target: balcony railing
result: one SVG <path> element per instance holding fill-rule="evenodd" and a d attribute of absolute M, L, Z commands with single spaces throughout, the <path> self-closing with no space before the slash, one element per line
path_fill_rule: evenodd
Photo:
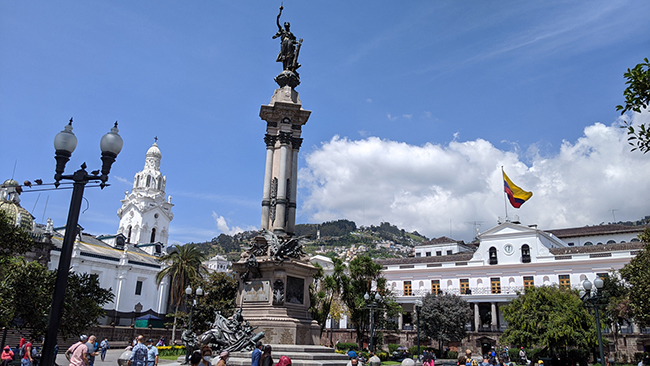
<path fill-rule="evenodd" d="M 491 295 L 516 294 L 516 292 L 524 292 L 524 286 L 504 286 L 499 293 L 493 293 L 491 287 L 475 287 L 467 289 L 462 292 L 460 289 L 456 288 L 443 289 L 439 290 L 440 295 L 444 293 L 467 296 L 476 295 Z M 430 289 L 420 289 L 408 291 L 406 293 L 402 290 L 397 289 L 393 289 L 392 294 L 399 297 L 405 296 L 422 297 L 432 292 Z"/>

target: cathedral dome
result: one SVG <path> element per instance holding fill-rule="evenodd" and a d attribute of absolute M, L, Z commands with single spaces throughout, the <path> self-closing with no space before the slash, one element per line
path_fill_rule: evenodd
<path fill-rule="evenodd" d="M 9 179 L 4 181 L 0 189 L 0 210 L 4 211 L 9 219 L 11 224 L 15 225 L 18 220 L 20 226 L 28 230 L 31 230 L 33 223 L 33 217 L 27 210 L 20 206 L 20 197 L 19 199 L 20 191 L 20 184 L 16 181 L 12 179 Z"/>
<path fill-rule="evenodd" d="M 16 181 L 12 179 L 6 179 L 2 185 L 4 187 L 18 187 L 19 185 L 20 184 Z"/>
<path fill-rule="evenodd" d="M 153 144 L 148 150 L 146 154 L 147 157 L 156 157 L 161 158 L 161 152 L 156 142 L 153 143 Z"/>

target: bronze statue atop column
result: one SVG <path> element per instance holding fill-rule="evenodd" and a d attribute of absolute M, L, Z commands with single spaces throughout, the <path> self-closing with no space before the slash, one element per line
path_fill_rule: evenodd
<path fill-rule="evenodd" d="M 279 14 L 277 15 L 276 22 L 278 29 L 277 33 L 272 37 L 273 39 L 280 38 L 281 42 L 280 50 L 276 59 L 276 62 L 282 62 L 283 66 L 283 70 L 281 74 L 276 77 L 275 80 L 279 85 L 281 87 L 288 85 L 293 88 L 300 84 L 299 75 L 296 70 L 301 66 L 298 62 L 298 57 L 303 39 L 297 40 L 295 36 L 290 30 L 290 23 L 285 21 L 283 29 L 280 23 L 280 17 L 284 6 L 280 6 Z"/>

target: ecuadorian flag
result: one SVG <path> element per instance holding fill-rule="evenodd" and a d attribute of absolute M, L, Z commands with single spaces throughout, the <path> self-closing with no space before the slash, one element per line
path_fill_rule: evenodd
<path fill-rule="evenodd" d="M 526 191 L 515 185 L 509 178 L 503 170 L 504 190 L 508 197 L 511 204 L 514 208 L 518 208 L 532 196 L 532 192 Z"/>

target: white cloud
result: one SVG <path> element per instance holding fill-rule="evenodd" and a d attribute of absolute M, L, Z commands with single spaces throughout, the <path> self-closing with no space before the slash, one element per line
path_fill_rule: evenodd
<path fill-rule="evenodd" d="M 387 117 L 390 121 L 394 121 L 397 120 L 398 117 L 397 116 L 393 116 L 389 113 L 388 115 L 387 113 Z"/>
<path fill-rule="evenodd" d="M 118 176 L 114 176 L 111 178 L 113 178 L 119 182 L 127 185 L 132 186 L 133 184 L 133 182 L 125 178 Z"/>
<path fill-rule="evenodd" d="M 523 163 L 517 151 L 504 151 L 481 139 L 462 142 L 452 141 L 445 145 L 427 144 L 419 146 L 371 137 L 356 141 L 336 136 L 305 157 L 307 166 L 301 170 L 299 182 L 303 198 L 300 213 L 306 221 L 319 222 L 341 218 L 353 220 L 359 225 L 379 224 L 382 220 L 433 237 L 445 235 L 469 241 L 473 236 L 473 221 L 482 221 L 482 232 L 495 225 L 498 217 L 505 214 L 501 165 L 517 185 L 534 193 L 533 197 L 518 210 L 508 206 L 508 214 L 518 214 L 523 224 L 538 224 L 541 229 L 548 229 L 596 224 L 612 221 L 611 210 L 615 208 L 618 220 L 635 220 L 650 214 L 646 203 L 650 200 L 650 181 L 643 173 L 650 170 L 650 156 L 630 151 L 625 132 L 617 123 L 610 126 L 597 123 L 584 129 L 584 136 L 573 142 L 563 141 L 559 150 L 554 156 L 542 156 L 533 148 L 527 151 L 526 159 L 530 166 Z M 635 123 L 650 122 L 650 113 L 634 115 Z"/>
<path fill-rule="evenodd" d="M 258 228 L 250 227 L 242 228 L 238 226 L 229 227 L 228 223 L 224 217 L 219 215 L 213 211 L 212 216 L 215 221 L 218 230 L 225 234 L 229 235 L 233 235 L 244 231 L 251 230 L 255 230 Z"/>
<path fill-rule="evenodd" d="M 410 120 L 411 118 L 412 120 L 413 115 L 411 114 L 403 114 L 403 117 Z"/>
<path fill-rule="evenodd" d="M 366 102 L 370 104 L 374 101 L 370 98 L 367 98 L 366 101 Z"/>
<path fill-rule="evenodd" d="M 430 118 L 432 117 L 432 113 L 428 111 L 424 111 L 423 113 L 426 118 Z"/>

